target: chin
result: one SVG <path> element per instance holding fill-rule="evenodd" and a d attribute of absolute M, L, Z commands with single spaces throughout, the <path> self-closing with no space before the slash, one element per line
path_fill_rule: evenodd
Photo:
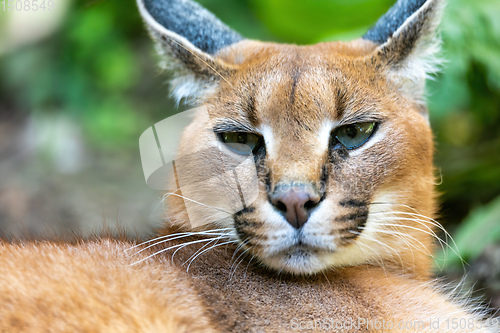
<path fill-rule="evenodd" d="M 274 254 L 260 259 L 266 266 L 280 273 L 288 273 L 296 275 L 312 275 L 331 268 L 329 257 L 332 254 L 325 251 L 298 246 L 296 246 L 288 250 Z"/>
<path fill-rule="evenodd" d="M 300 246 L 294 246 L 289 249 L 265 256 L 258 256 L 261 262 L 269 268 L 280 273 L 289 273 L 295 275 L 313 275 L 325 271 L 350 266 L 365 264 L 370 261 L 365 254 L 354 247 L 339 247 L 336 251 Z"/>

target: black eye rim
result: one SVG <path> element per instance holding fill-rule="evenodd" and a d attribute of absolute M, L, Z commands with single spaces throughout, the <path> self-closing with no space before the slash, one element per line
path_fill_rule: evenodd
<path fill-rule="evenodd" d="M 335 128 L 331 133 L 331 137 L 337 145 L 338 144 L 339 144 L 346 149 L 350 151 L 350 150 L 354 150 L 361 147 L 369 141 L 377 131 L 379 127 L 381 122 L 379 121 L 358 121 L 358 122 L 343 124 L 342 125 Z M 366 124 L 367 123 L 373 123 L 374 127 L 372 131 L 368 137 L 360 144 L 356 146 L 349 148 L 344 145 L 337 137 L 337 133 L 338 133 L 340 129 L 350 126 L 362 124 Z M 335 143 L 333 146 L 335 147 Z"/>
<path fill-rule="evenodd" d="M 226 131 L 222 132 L 216 132 L 216 135 L 220 142 L 226 146 L 227 148 L 236 153 L 241 155 L 248 156 L 257 151 L 262 147 L 263 143 L 263 138 L 261 134 L 253 132 L 241 131 Z M 255 135 L 258 139 L 258 140 L 255 146 L 251 151 L 250 153 L 246 154 L 233 148 L 224 141 L 223 135 L 228 133 L 237 134 Z"/>

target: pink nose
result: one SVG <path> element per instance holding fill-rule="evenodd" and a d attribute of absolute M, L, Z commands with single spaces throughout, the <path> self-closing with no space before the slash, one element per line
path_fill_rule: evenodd
<path fill-rule="evenodd" d="M 297 229 L 301 228 L 307 221 L 310 214 L 310 210 L 316 206 L 321 199 L 314 185 L 302 183 L 294 183 L 290 184 L 278 184 L 270 198 L 271 204 L 282 213 L 290 225 Z"/>

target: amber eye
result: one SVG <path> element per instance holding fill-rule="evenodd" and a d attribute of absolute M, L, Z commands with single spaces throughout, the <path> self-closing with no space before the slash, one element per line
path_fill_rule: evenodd
<path fill-rule="evenodd" d="M 375 131 L 377 123 L 371 122 L 366 122 L 364 123 L 358 123 L 346 125 L 342 126 L 335 131 L 334 135 L 337 140 L 348 149 L 354 149 L 359 147 L 369 140 L 372 135 Z"/>
<path fill-rule="evenodd" d="M 261 137 L 257 134 L 241 132 L 225 132 L 219 134 L 221 141 L 225 143 L 227 147 L 237 153 L 244 155 L 249 155 L 260 146 L 261 141 Z"/>

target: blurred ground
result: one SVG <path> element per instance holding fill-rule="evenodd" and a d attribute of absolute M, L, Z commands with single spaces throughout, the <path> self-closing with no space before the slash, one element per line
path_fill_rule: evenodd
<path fill-rule="evenodd" d="M 78 127 L 62 115 L 53 115 L 41 118 L 20 114 L 11 109 L 8 113 L 2 112 L 0 118 L 0 238 L 52 238 L 75 233 L 84 236 L 105 231 L 117 232 L 122 231 L 133 237 L 138 235 L 143 236 L 150 234 L 159 221 L 160 207 L 155 209 L 154 204 L 159 202 L 159 194 L 145 187 L 138 151 L 118 150 L 104 153 L 90 149 L 85 145 Z M 42 145 L 49 135 L 56 144 L 48 147 Z"/>

